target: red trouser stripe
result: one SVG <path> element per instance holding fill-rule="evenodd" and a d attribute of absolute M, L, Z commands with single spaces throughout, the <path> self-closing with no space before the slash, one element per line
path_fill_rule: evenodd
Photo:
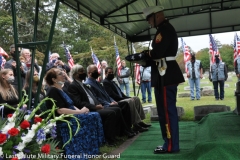
<path fill-rule="evenodd" d="M 163 93 L 164 107 L 165 112 L 166 124 L 168 124 L 168 130 L 171 136 L 170 122 L 169 121 L 168 109 L 167 104 L 167 94 L 166 87 L 163 87 Z M 168 140 L 168 152 L 171 152 L 172 148 L 172 140 L 170 137 Z"/>

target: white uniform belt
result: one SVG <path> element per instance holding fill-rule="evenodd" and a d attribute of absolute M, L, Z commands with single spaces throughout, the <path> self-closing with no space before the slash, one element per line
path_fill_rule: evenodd
<path fill-rule="evenodd" d="M 166 57 L 166 61 L 172 61 L 176 59 L 175 57 Z"/>

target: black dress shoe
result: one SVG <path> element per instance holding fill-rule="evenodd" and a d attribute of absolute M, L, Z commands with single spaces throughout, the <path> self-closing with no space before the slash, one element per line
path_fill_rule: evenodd
<path fill-rule="evenodd" d="M 136 131 L 142 132 L 147 131 L 148 131 L 148 128 L 141 127 L 140 125 L 136 124 L 134 125 L 133 126 L 133 130 Z"/>
<path fill-rule="evenodd" d="M 163 147 L 161 146 L 157 146 L 155 150 L 154 148 L 154 154 L 160 154 L 167 153 L 167 150 L 163 149 Z"/>
<path fill-rule="evenodd" d="M 137 124 L 140 125 L 142 127 L 147 128 L 153 126 L 151 124 L 147 124 L 143 122 L 141 122 Z"/>
<path fill-rule="evenodd" d="M 130 133 L 132 132 L 125 131 L 125 135 L 129 138 L 131 138 L 135 136 L 137 134 L 133 133 Z"/>

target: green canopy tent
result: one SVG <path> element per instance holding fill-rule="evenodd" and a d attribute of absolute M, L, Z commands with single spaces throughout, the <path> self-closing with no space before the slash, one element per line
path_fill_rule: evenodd
<path fill-rule="evenodd" d="M 36 40 L 38 17 L 39 0 L 34 1 L 36 4 L 35 10 L 34 33 L 32 42 L 24 43 L 22 44 L 18 42 L 18 34 L 16 20 L 15 0 L 11 0 L 12 15 L 13 19 L 14 41 L 16 47 L 22 47 L 31 49 L 33 51 L 32 58 L 35 59 L 35 50 L 37 45 L 46 45 L 45 56 L 43 66 L 43 73 L 45 70 L 49 51 L 52 41 L 59 5 L 63 4 L 84 15 L 95 22 L 119 35 L 124 38 L 130 43 L 135 42 L 150 41 L 153 37 L 155 33 L 155 28 L 149 28 L 149 25 L 146 23 L 142 13 L 143 8 L 150 6 L 159 5 L 164 6 L 165 10 L 165 17 L 168 18 L 175 28 L 178 36 L 180 37 L 227 32 L 240 30 L 240 17 L 238 16 L 240 5 L 240 0 L 179 0 L 110 0 L 56 0 L 55 8 L 48 40 L 44 41 L 38 41 Z M 44 73 L 40 75 L 40 83 L 37 93 L 39 94 Z M 129 47 L 129 53 L 132 53 L 132 47 Z M 21 62 L 17 62 L 17 67 L 19 68 Z M 19 84 L 19 91 L 20 91 L 22 86 Z M 18 81 L 20 81 L 20 75 L 18 75 Z M 21 91 L 18 96 L 21 98 Z M 31 71 L 31 78 L 33 74 L 33 71 Z M 38 98 L 34 101 L 37 102 Z"/>

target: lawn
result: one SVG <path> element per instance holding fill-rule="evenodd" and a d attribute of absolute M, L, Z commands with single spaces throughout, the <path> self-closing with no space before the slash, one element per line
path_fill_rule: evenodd
<path fill-rule="evenodd" d="M 232 110 L 236 107 L 236 102 L 234 94 L 236 88 L 235 85 L 236 81 L 237 83 L 237 78 L 233 72 L 229 73 L 229 79 L 225 82 L 225 86 L 227 83 L 229 86 L 230 87 L 225 87 L 225 96 L 224 100 L 222 100 L 216 101 L 214 96 L 202 96 L 200 100 L 190 100 L 190 97 L 185 97 L 181 98 L 177 97 L 177 106 L 185 108 L 184 109 L 185 114 L 181 119 L 181 120 L 188 121 L 194 120 L 194 112 L 193 110 L 194 106 L 203 105 L 218 105 L 216 104 L 222 105 L 226 105 L 231 107 L 231 111 Z M 190 91 L 188 90 L 184 90 L 184 87 L 189 86 L 188 81 L 186 81 L 178 86 L 178 93 L 190 93 Z M 201 88 L 205 86 L 212 86 L 213 89 L 212 81 L 211 83 L 206 75 L 200 82 L 201 83 L 200 86 Z M 154 91 L 152 88 L 152 103 L 155 107 L 155 102 Z M 142 98 L 141 91 L 139 91 L 139 96 L 137 96 L 141 99 Z M 133 90 L 130 94 L 132 96 L 134 96 Z M 137 94 L 138 85 L 136 85 L 136 92 Z M 146 103 L 142 105 L 144 106 L 148 104 L 149 103 Z"/>
<path fill-rule="evenodd" d="M 184 115 L 181 119 L 181 121 L 193 121 L 194 119 L 194 112 L 193 110 L 194 106 L 203 105 L 211 105 L 209 104 L 215 105 L 217 104 L 230 106 L 232 111 L 236 106 L 236 102 L 234 94 L 235 90 L 235 84 L 237 81 L 237 77 L 236 79 L 235 73 L 229 73 L 229 77 L 231 77 L 224 83 L 229 85 L 230 86 L 225 88 L 225 96 L 224 100 L 222 100 L 216 101 L 214 96 L 202 96 L 200 100 L 196 100 L 190 101 L 190 97 L 186 97 L 182 98 L 177 97 L 177 106 L 183 107 L 184 109 L 185 114 Z M 121 141 L 119 141 L 116 147 L 110 147 L 104 146 L 99 149 L 103 153 L 109 153 L 119 147 L 126 139 L 126 137 Z M 184 92 L 188 93 L 191 91 L 187 90 L 184 90 L 184 87 L 189 86 L 187 80 L 186 82 L 179 85 L 178 88 L 178 93 L 182 93 Z M 206 75 L 201 81 L 200 87 L 208 86 L 213 86 Z M 150 118 L 150 114 L 148 114 L 147 113 L 145 121 L 146 123 L 150 123 L 151 122 Z M 152 88 L 152 105 L 153 103 L 155 108 L 155 100 L 154 91 Z M 133 88 L 131 84 L 130 87 L 131 89 L 130 96 L 134 96 Z M 142 98 L 141 91 L 140 90 L 138 96 L 141 100 Z M 138 89 L 139 88 L 137 84 L 136 85 L 136 94 Z M 143 106 L 145 106 L 149 104 L 150 103 L 144 103 Z M 101 158 L 97 160 L 104 159 L 106 158 Z"/>

